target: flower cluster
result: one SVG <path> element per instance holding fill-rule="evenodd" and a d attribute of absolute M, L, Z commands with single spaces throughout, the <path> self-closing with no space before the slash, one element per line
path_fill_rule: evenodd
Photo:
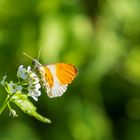
<path fill-rule="evenodd" d="M 19 66 L 17 73 L 17 77 L 23 81 L 19 83 L 23 83 L 22 84 L 23 87 L 24 85 L 28 88 L 26 88 L 28 92 L 28 95 L 31 96 L 36 102 L 38 99 L 38 98 L 41 94 L 40 90 L 41 86 L 39 82 L 39 79 L 37 75 L 32 71 L 30 66 L 27 67 L 27 69 L 23 67 L 23 65 Z"/>
<path fill-rule="evenodd" d="M 18 116 L 15 110 L 11 108 L 11 106 L 10 104 L 12 103 L 18 106 L 23 112 L 28 114 L 28 115 L 32 116 L 41 121 L 45 123 L 51 123 L 51 120 L 41 115 L 37 112 L 36 108 L 33 103 L 29 100 L 28 96 L 32 97 L 35 101 L 38 101 L 38 98 L 41 94 L 40 87 L 41 89 L 40 81 L 38 77 L 34 71 L 33 72 L 30 66 L 29 66 L 26 68 L 22 65 L 18 67 L 17 74 L 18 81 L 16 82 L 10 81 L 9 83 L 7 80 L 7 74 L 4 74 L 1 80 L 0 79 L 0 84 L 4 87 L 7 92 L 7 95 L 4 101 L 0 106 L 0 115 L 6 107 L 8 107 L 10 111 L 10 116 L 16 117 Z"/>
<path fill-rule="evenodd" d="M 14 81 L 6 82 L 7 75 L 5 74 L 2 79 L 0 83 L 1 83 L 1 85 L 5 86 L 6 84 L 6 88 L 9 94 L 18 93 L 27 93 L 27 95 L 32 97 L 35 101 L 38 101 L 38 98 L 41 94 L 41 90 L 40 92 L 41 85 L 40 85 L 38 76 L 32 71 L 30 66 L 29 65 L 26 69 L 22 64 L 21 67 L 20 65 L 17 72 L 17 76 L 19 80 L 19 82 L 17 83 L 12 82 Z"/>

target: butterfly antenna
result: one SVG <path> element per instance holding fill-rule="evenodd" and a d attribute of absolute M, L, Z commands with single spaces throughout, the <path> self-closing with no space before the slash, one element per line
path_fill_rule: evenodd
<path fill-rule="evenodd" d="M 23 56 L 24 55 L 33 60 L 36 60 L 33 58 L 29 55 L 23 52 Z"/>
<path fill-rule="evenodd" d="M 40 46 L 39 50 L 37 60 L 39 60 L 41 51 L 42 48 Z"/>

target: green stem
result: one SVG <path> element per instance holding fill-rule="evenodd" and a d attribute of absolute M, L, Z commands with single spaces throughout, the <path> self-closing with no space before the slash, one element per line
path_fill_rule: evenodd
<path fill-rule="evenodd" d="M 10 97 L 9 96 L 8 94 L 7 97 L 3 104 L 1 105 L 0 110 L 0 115 L 2 112 L 5 108 L 6 107 Z"/>
<path fill-rule="evenodd" d="M 12 109 L 9 103 L 7 104 L 10 111 L 12 110 Z"/>
<path fill-rule="evenodd" d="M 6 99 L 2 105 L 0 107 L 0 115 L 2 113 L 5 108 L 8 104 L 13 95 L 10 95 L 8 94 Z"/>

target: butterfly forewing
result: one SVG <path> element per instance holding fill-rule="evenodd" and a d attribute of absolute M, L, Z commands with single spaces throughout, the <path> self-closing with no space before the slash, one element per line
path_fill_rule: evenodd
<path fill-rule="evenodd" d="M 77 74 L 77 70 L 74 65 L 70 64 L 61 63 L 57 63 L 56 66 L 56 74 L 58 78 L 62 85 L 63 84 L 70 84 L 73 80 Z"/>

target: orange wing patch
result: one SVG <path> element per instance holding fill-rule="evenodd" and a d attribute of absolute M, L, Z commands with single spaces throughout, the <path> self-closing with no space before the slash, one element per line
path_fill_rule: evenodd
<path fill-rule="evenodd" d="M 40 70 L 43 72 L 45 80 L 44 82 L 47 81 L 49 85 L 50 88 L 53 87 L 54 81 L 53 82 L 53 77 L 51 71 L 46 67 L 42 66 L 41 68 L 40 66 Z"/>
<path fill-rule="evenodd" d="M 57 63 L 56 66 L 56 74 L 58 78 L 62 85 L 63 84 L 70 84 L 76 76 L 78 71 L 77 70 L 74 65 L 70 64 L 61 63 Z"/>

